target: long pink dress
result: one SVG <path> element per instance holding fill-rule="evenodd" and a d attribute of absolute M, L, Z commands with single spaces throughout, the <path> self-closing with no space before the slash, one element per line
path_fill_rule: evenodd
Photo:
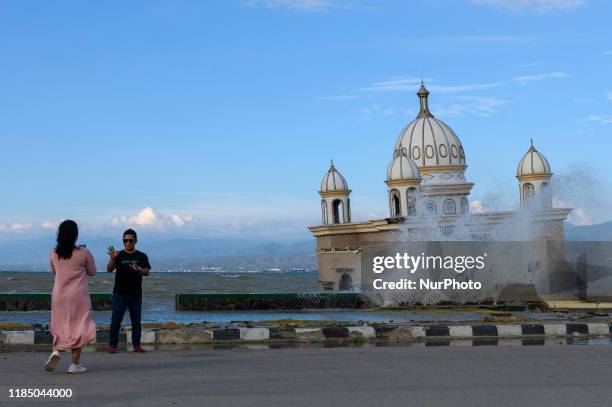
<path fill-rule="evenodd" d="M 96 336 L 96 325 L 92 318 L 91 303 L 87 276 L 93 276 L 97 273 L 93 257 L 87 248 L 75 248 L 70 259 L 60 259 L 53 249 L 50 255 L 51 268 L 55 275 L 52 298 L 50 327 L 53 339 L 53 349 L 67 349 L 80 348 L 92 342 Z"/>

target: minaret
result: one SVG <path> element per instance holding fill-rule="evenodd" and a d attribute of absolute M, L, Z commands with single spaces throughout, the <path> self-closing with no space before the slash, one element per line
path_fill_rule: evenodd
<path fill-rule="evenodd" d="M 322 181 L 319 193 L 322 199 L 321 203 L 322 219 L 322 224 L 327 225 L 345 223 L 351 223 L 350 199 L 349 196 L 351 192 L 344 177 L 340 173 L 334 166 L 332 160 L 330 166 Z"/>
<path fill-rule="evenodd" d="M 387 170 L 387 177 L 385 182 L 388 187 L 388 197 L 389 201 L 390 217 L 398 217 L 415 216 L 417 213 L 417 202 L 420 197 L 420 189 L 421 179 L 418 167 L 414 161 L 408 157 L 405 147 L 394 151 L 394 157 L 390 163 Z"/>
<path fill-rule="evenodd" d="M 516 176 L 519 182 L 521 207 L 538 208 L 552 208 L 552 196 L 549 185 L 550 178 L 553 175 L 548 161 L 533 145 L 533 140 L 531 140 L 531 146 L 519 163 Z"/>

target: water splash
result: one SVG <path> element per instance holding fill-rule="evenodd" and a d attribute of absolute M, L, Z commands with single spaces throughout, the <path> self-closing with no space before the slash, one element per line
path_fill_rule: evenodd
<path fill-rule="evenodd" d="M 362 290 L 374 304 L 381 306 L 395 306 L 404 304 L 475 303 L 500 297 L 500 292 L 510 286 L 516 286 L 525 298 L 535 299 L 536 287 L 546 290 L 550 284 L 546 273 L 538 270 L 546 265 L 548 249 L 546 238 L 550 232 L 546 228 L 546 223 L 535 221 L 543 209 L 550 205 L 545 195 L 541 194 L 534 197 L 522 207 L 512 211 L 473 213 L 457 216 L 441 216 L 427 213 L 424 198 L 417 203 L 417 215 L 406 218 L 398 231 L 382 250 L 387 252 L 385 256 L 408 251 L 414 254 L 425 253 L 429 256 L 474 256 L 488 252 L 487 267 L 483 270 L 466 272 L 461 274 L 440 269 L 422 270 L 416 275 L 408 276 L 404 270 L 394 270 L 385 274 L 385 281 L 397 281 L 406 277 L 417 282 L 421 279 L 436 281 L 451 278 L 459 282 L 478 281 L 482 282 L 482 289 L 474 291 L 460 290 L 372 290 L 368 285 L 372 281 L 368 262 L 361 263 L 364 270 Z M 491 194 L 488 198 L 487 206 L 496 207 L 501 199 L 501 195 Z"/>

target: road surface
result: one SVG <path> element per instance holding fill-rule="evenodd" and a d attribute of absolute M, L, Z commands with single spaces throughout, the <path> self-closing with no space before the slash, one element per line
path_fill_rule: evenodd
<path fill-rule="evenodd" d="M 101 352 L 83 353 L 82 363 L 91 370 L 81 375 L 66 375 L 68 355 L 64 353 L 62 362 L 55 373 L 47 373 L 41 368 L 47 353 L 15 352 L 0 354 L 0 406 L 37 405 L 120 406 L 266 406 L 352 406 L 454 406 L 569 406 L 573 407 L 604 406 L 612 404 L 612 345 L 570 346 L 544 346 L 414 347 L 395 346 L 379 347 L 261 349 L 242 349 L 159 351 L 138 354 L 124 352 L 112 355 Z M 8 397 L 10 388 L 70 388 L 74 395 L 69 399 L 20 399 Z"/>

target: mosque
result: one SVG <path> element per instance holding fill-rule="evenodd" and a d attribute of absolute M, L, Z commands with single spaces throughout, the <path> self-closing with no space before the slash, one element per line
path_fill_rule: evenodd
<path fill-rule="evenodd" d="M 469 195 L 474 184 L 466 180 L 467 159 L 461 141 L 452 128 L 434 116 L 428 105 L 429 92 L 422 82 L 417 94 L 420 105 L 419 114 L 400 133 L 395 143 L 391 160 L 387 168 L 386 179 L 389 216 L 383 219 L 353 221 L 351 214 L 350 189 L 346 179 L 332 162 L 321 183 L 319 194 L 321 198 L 321 224 L 308 227 L 316 239 L 321 290 L 359 290 L 361 275 L 361 257 L 364 250 L 385 241 L 402 240 L 515 240 L 548 242 L 564 240 L 563 223 L 572 209 L 553 207 L 550 180 L 553 174 L 548 159 L 531 144 L 524 155 L 518 162 L 517 175 L 521 210 L 516 211 L 470 213 Z M 548 254 L 544 253 L 535 265 L 541 270 L 529 282 L 541 293 L 548 294 L 559 291 L 550 275 Z M 505 283 L 513 283 L 510 278 Z"/>

